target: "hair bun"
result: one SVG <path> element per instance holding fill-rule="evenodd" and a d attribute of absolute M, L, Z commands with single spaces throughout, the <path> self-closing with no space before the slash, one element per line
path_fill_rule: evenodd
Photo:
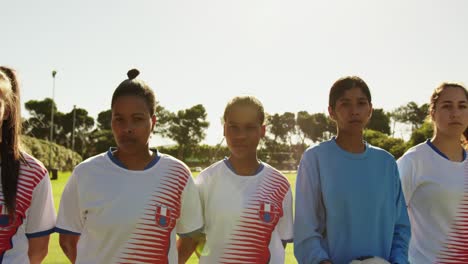
<path fill-rule="evenodd" d="M 131 80 L 135 79 L 139 74 L 140 72 L 136 69 L 132 69 L 128 71 L 127 74 L 128 78 Z"/>

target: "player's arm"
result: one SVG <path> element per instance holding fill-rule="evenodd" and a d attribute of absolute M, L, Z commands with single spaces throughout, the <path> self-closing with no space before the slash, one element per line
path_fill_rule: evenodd
<path fill-rule="evenodd" d="M 180 238 L 177 241 L 178 259 L 178 263 L 180 264 L 184 264 L 191 256 L 196 249 L 198 247 L 203 245 L 205 240 L 205 237 L 203 233 L 197 232 L 196 234 L 178 237 Z M 197 252 L 197 256 L 199 257 L 199 255 Z"/>
<path fill-rule="evenodd" d="M 390 259 L 392 263 L 408 263 L 408 253 L 409 243 L 411 235 L 411 231 L 409 218 L 407 213 L 407 209 L 403 192 L 401 186 L 397 165 L 395 164 L 394 168 L 396 192 L 395 203 L 396 209 L 394 233 L 391 251 L 390 255 Z"/>
<path fill-rule="evenodd" d="M 180 237 L 177 241 L 178 261 L 179 264 L 184 264 L 190 257 L 195 250 L 195 249 L 197 245 L 197 241 L 189 237 Z"/>
<path fill-rule="evenodd" d="M 292 206 L 293 201 L 292 194 L 290 186 L 289 188 L 283 199 L 282 205 L 283 209 L 283 215 L 280 219 L 277 225 L 277 229 L 284 249 L 286 249 L 287 244 L 293 242 L 293 204 Z"/>
<path fill-rule="evenodd" d="M 33 192 L 30 206 L 28 212 L 25 227 L 25 234 L 28 239 L 28 251 L 29 263 L 34 264 L 38 264 L 42 262 L 47 255 L 49 242 L 50 234 L 54 232 L 54 228 L 56 221 L 56 217 L 53 199 L 51 184 L 48 173 L 45 169 L 43 172 L 43 178 L 35 188 Z"/>
<path fill-rule="evenodd" d="M 190 176 L 182 194 L 181 201 L 181 215 L 177 222 L 176 231 L 179 236 L 179 238 L 176 244 L 178 252 L 178 263 L 184 263 L 189 259 L 199 242 L 203 240 L 204 236 L 202 232 L 203 228 L 203 219 L 201 203 L 198 191 L 191 176 Z"/>
<path fill-rule="evenodd" d="M 319 173 L 318 158 L 314 152 L 310 151 L 306 151 L 302 157 L 298 171 L 296 182 L 296 191 L 294 231 L 294 253 L 299 264 L 319 263 L 321 261 L 329 260 L 328 252 L 323 247 L 323 236 L 325 233 L 325 209 L 322 200 L 322 196 L 319 177 Z"/>
<path fill-rule="evenodd" d="M 75 263 L 77 254 L 77 244 L 80 237 L 79 235 L 69 234 L 60 234 L 59 237 L 59 243 L 64 253 L 71 262 L 71 263 Z"/>
<path fill-rule="evenodd" d="M 28 239 L 28 253 L 29 259 L 31 264 L 40 264 L 47 255 L 48 251 L 49 239 L 50 235 L 45 235 L 47 236 L 42 236 Z"/>
<path fill-rule="evenodd" d="M 59 235 L 59 243 L 64 253 L 71 262 L 71 263 L 75 263 L 77 256 L 77 246 L 84 224 L 84 220 L 85 210 L 81 208 L 79 198 L 77 168 L 75 168 L 64 189 L 60 203 L 59 211 L 55 230 Z"/>

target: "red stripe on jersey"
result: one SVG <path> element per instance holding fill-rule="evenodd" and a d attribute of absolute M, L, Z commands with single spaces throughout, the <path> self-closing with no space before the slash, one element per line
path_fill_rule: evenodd
<path fill-rule="evenodd" d="M 465 167 L 464 171 L 465 179 L 465 186 L 464 197 L 458 210 L 459 210 L 455 218 L 452 226 L 452 230 L 449 234 L 447 240 L 444 245 L 444 249 L 440 252 L 437 259 L 437 263 L 444 264 L 464 264 L 468 263 L 468 163 L 465 161 Z"/>
<path fill-rule="evenodd" d="M 162 177 L 162 184 L 155 191 L 145 209 L 145 213 L 136 227 L 136 231 L 132 234 L 119 261 L 120 264 L 137 262 L 138 263 L 168 263 L 168 256 L 170 244 L 171 233 L 175 226 L 176 222 L 180 215 L 182 193 L 190 176 L 190 172 L 181 164 L 175 163 L 168 170 L 165 176 Z"/>
<path fill-rule="evenodd" d="M 19 173 L 16 198 L 15 219 L 11 220 L 7 215 L 0 216 L 8 219 L 8 224 L 5 226 L 0 226 L 0 255 L 3 255 L 8 250 L 12 248 L 12 238 L 16 233 L 18 229 L 23 223 L 27 211 L 31 205 L 33 192 L 36 187 L 47 174 L 47 171 L 41 163 L 28 155 L 24 154 L 27 164 L 21 163 Z M 4 198 L 1 188 L 0 191 L 0 212 L 4 212 Z"/>
<path fill-rule="evenodd" d="M 286 178 L 277 171 L 273 171 L 264 177 L 263 182 L 258 186 L 256 194 L 249 198 L 248 207 L 242 212 L 240 222 L 233 231 L 222 255 L 220 263 L 236 263 L 240 264 L 253 263 L 268 263 L 270 258 L 269 246 L 272 233 L 283 214 L 283 201 L 289 189 L 289 184 Z M 266 204 L 269 204 L 270 210 L 262 211 Z"/>

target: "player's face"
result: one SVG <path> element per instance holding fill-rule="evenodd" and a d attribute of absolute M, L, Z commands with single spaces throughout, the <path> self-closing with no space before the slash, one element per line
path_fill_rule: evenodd
<path fill-rule="evenodd" d="M 450 87 L 444 89 L 441 93 L 436 103 L 435 108 L 431 115 L 437 129 L 436 130 L 438 134 L 441 133 L 448 136 L 459 138 L 468 126 L 468 101 L 464 92 L 461 88 Z"/>
<path fill-rule="evenodd" d="M 112 108 L 112 117 L 111 121 L 112 131 L 118 147 L 122 151 L 134 153 L 140 151 L 147 151 L 150 135 L 154 127 L 156 120 L 155 115 L 150 115 L 148 107 L 145 100 L 142 97 L 129 95 L 131 96 L 121 96 L 116 99 Z"/>
<path fill-rule="evenodd" d="M 372 106 L 366 96 L 360 88 L 356 87 L 346 91 L 337 101 L 334 109 L 329 106 L 329 113 L 333 120 L 335 120 L 337 124 L 338 130 L 350 133 L 362 133 L 362 131 L 366 125 L 370 118 L 372 113 Z"/>
<path fill-rule="evenodd" d="M 229 149 L 232 155 L 237 158 L 256 158 L 257 147 L 261 138 L 265 135 L 265 126 L 260 123 L 258 113 L 255 107 L 250 106 L 238 105 L 239 106 L 234 106 L 228 114 L 225 121 L 224 128 L 224 134 Z"/>

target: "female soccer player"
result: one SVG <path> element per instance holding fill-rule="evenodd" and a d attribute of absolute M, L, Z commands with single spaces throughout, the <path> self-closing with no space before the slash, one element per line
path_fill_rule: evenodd
<path fill-rule="evenodd" d="M 398 162 L 404 192 L 410 218 L 413 237 L 410 243 L 409 250 L 410 262 L 415 264 L 434 263 L 468 263 L 468 196 L 468 162 L 466 151 L 462 147 L 461 138 L 465 139 L 468 135 L 468 90 L 463 86 L 456 83 L 442 83 L 431 96 L 429 113 L 434 125 L 434 133 L 431 139 L 412 148 L 401 157 Z"/>
<path fill-rule="evenodd" d="M 41 163 L 29 155 L 19 150 L 20 141 L 21 125 L 19 87 L 15 72 L 11 69 L 6 67 L 0 67 L 0 153 L 1 161 L 0 216 L 0 263 L 24 263 L 39 264 L 46 257 L 48 249 L 49 235 L 53 232 L 55 224 L 55 213 L 49 176 L 47 171 Z"/>
<path fill-rule="evenodd" d="M 384 150 L 371 146 L 363 140 L 363 130 L 372 115 L 371 95 L 367 84 L 358 77 L 344 77 L 335 82 L 330 90 L 328 112 L 337 125 L 337 136 L 308 149 L 303 155 L 298 172 L 296 186 L 296 199 L 294 232 L 295 256 L 300 264 L 314 264 L 321 263 L 348 264 L 354 259 L 363 259 L 367 256 L 375 256 L 392 263 L 407 264 L 407 246 L 410 236 L 410 227 L 400 183 L 397 166 L 393 157 Z"/>
<path fill-rule="evenodd" d="M 128 77 L 114 91 L 111 104 L 112 115 L 111 124 L 117 147 L 84 161 L 76 167 L 63 192 L 56 229 L 60 233 L 60 244 L 67 257 L 74 263 L 177 263 L 176 234 L 187 235 L 203 227 L 200 203 L 197 190 L 193 182 L 189 169 L 179 160 L 149 149 L 149 139 L 156 122 L 155 110 L 156 102 L 154 94 L 150 87 L 140 80 L 134 78 L 140 73 L 136 70 L 129 70 Z"/>
<path fill-rule="evenodd" d="M 203 231 L 206 239 L 200 258 L 200 263 L 258 263 L 283 264 L 285 260 L 284 245 L 292 239 L 292 196 L 289 184 L 285 176 L 267 164 L 257 160 L 257 147 L 261 138 L 265 135 L 264 119 L 265 115 L 262 104 L 252 96 L 234 97 L 225 108 L 224 117 L 224 134 L 230 152 L 230 156 L 212 165 L 200 173 L 195 181 L 198 188 L 202 204 L 205 226 Z M 182 246 L 189 248 L 186 258 L 193 252 L 193 246 Z"/>

